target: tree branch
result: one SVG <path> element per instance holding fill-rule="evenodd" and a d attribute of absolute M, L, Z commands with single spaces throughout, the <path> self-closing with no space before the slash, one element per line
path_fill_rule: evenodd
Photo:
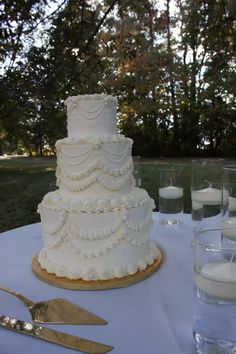
<path fill-rule="evenodd" d="M 117 0 L 113 0 L 111 4 L 105 12 L 103 16 L 99 22 L 94 32 L 88 41 L 87 41 L 85 46 L 83 48 L 82 46 L 81 52 L 84 52 L 89 46 L 92 42 L 99 31 L 105 20 L 110 11 L 114 8 L 115 4 L 119 1 Z"/>
<path fill-rule="evenodd" d="M 37 23 L 36 24 L 36 25 L 31 28 L 31 31 L 35 30 L 41 23 L 45 22 L 45 20 L 49 19 L 55 15 L 67 1 L 68 0 L 64 0 L 57 8 L 56 10 L 55 10 L 47 16 L 42 19 Z"/>

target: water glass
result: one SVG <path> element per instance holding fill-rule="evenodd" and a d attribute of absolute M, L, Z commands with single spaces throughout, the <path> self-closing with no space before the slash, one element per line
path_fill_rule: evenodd
<path fill-rule="evenodd" d="M 183 197 L 182 174 L 182 168 L 178 166 L 174 166 L 172 167 L 160 168 L 159 171 L 159 219 L 160 223 L 167 225 L 174 225 L 182 223 L 183 217 Z"/>
<path fill-rule="evenodd" d="M 192 169 L 191 188 L 192 214 L 192 219 L 195 230 L 199 230 L 203 228 L 210 227 L 221 227 L 222 217 L 222 175 L 224 160 L 222 159 L 208 159 L 204 160 L 201 159 L 197 160 L 193 160 L 191 165 Z"/>
<path fill-rule="evenodd" d="M 224 354 L 236 354 L 236 256 L 236 247 L 227 245 L 226 247 L 221 243 L 225 233 L 230 232 L 236 235 L 236 228 L 226 229 L 206 229 L 196 232 L 194 242 L 194 304 L 193 327 L 193 336 L 199 353 L 204 354 L 215 353 Z"/>
<path fill-rule="evenodd" d="M 228 230 L 235 226 L 236 229 L 236 165 L 226 165 L 223 169 L 223 223 L 223 227 Z M 224 233 L 223 241 L 225 245 L 236 244 L 236 233 L 228 231 Z"/>

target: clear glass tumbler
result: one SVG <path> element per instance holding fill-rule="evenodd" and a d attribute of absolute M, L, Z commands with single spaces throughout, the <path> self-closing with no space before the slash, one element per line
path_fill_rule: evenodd
<path fill-rule="evenodd" d="M 182 174 L 182 168 L 178 166 L 173 167 L 159 168 L 159 219 L 160 223 L 167 225 L 174 225 L 182 223 L 183 219 L 183 197 Z"/>
<path fill-rule="evenodd" d="M 193 335 L 199 353 L 204 354 L 215 353 L 226 354 L 236 354 L 236 256 L 236 247 L 232 245 L 223 246 L 222 241 L 224 234 L 230 231 L 236 235 L 236 228 L 228 229 L 223 228 L 221 229 L 202 230 L 195 233 L 194 244 L 194 304 L 193 327 Z"/>
<path fill-rule="evenodd" d="M 202 228 L 221 227 L 222 217 L 222 176 L 224 160 L 222 159 L 199 159 L 197 160 L 192 160 L 191 194 L 192 208 L 192 219 L 195 230 L 199 230 Z"/>
<path fill-rule="evenodd" d="M 236 227 L 236 165 L 225 165 L 223 169 L 223 223 L 223 227 L 228 230 Z M 236 233 L 228 231 L 224 233 L 223 242 L 226 247 L 226 245 L 230 246 L 232 243 L 233 248 L 235 243 L 236 246 Z"/>

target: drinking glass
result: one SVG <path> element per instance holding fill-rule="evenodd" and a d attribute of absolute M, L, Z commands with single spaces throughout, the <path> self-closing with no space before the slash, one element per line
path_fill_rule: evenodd
<path fill-rule="evenodd" d="M 172 167 L 160 168 L 159 171 L 159 219 L 160 223 L 168 225 L 173 225 L 182 223 L 183 217 L 183 197 L 182 174 L 182 168 L 178 166 L 174 166 Z"/>
<path fill-rule="evenodd" d="M 224 159 L 208 159 L 204 160 L 200 159 L 198 160 L 193 160 L 191 165 L 192 169 L 191 188 L 192 214 L 192 219 L 194 226 L 194 230 L 199 230 L 202 228 L 217 227 L 221 227 L 222 217 L 222 174 Z"/>
<path fill-rule="evenodd" d="M 226 165 L 223 169 L 223 206 L 223 227 L 228 230 L 232 228 L 232 227 L 236 227 L 236 165 Z M 228 231 L 224 233 L 223 241 L 224 245 L 236 244 L 236 233 Z"/>
<path fill-rule="evenodd" d="M 199 353 L 204 354 L 214 353 L 227 354 L 235 354 L 236 350 L 236 259 L 235 255 L 236 251 L 236 244 L 224 246 L 222 243 L 222 237 L 226 233 L 230 232 L 236 236 L 236 227 L 229 229 L 204 229 L 196 232 L 194 239 L 194 302 L 193 325 L 193 336 Z"/>

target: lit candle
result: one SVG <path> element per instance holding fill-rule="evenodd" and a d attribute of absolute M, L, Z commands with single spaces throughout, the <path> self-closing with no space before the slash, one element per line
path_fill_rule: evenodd
<path fill-rule="evenodd" d="M 223 233 L 224 237 L 228 238 L 232 240 L 236 240 L 236 217 L 229 217 L 223 221 Z"/>
<path fill-rule="evenodd" d="M 183 188 L 177 187 L 170 185 L 171 186 L 160 188 L 159 189 L 159 195 L 161 198 L 170 199 L 177 199 L 183 197 Z"/>
<path fill-rule="evenodd" d="M 236 263 L 228 262 L 214 262 L 210 263 L 205 263 L 201 269 L 200 273 L 195 272 L 195 279 L 194 277 L 195 284 L 199 289 L 209 296 L 215 297 L 220 299 L 229 301 L 236 300 Z"/>
<path fill-rule="evenodd" d="M 210 187 L 205 189 L 200 190 L 196 190 L 192 191 L 191 196 L 192 201 L 193 201 L 204 204 L 205 205 L 217 205 L 221 203 L 221 197 L 222 195 L 221 190 Z"/>

